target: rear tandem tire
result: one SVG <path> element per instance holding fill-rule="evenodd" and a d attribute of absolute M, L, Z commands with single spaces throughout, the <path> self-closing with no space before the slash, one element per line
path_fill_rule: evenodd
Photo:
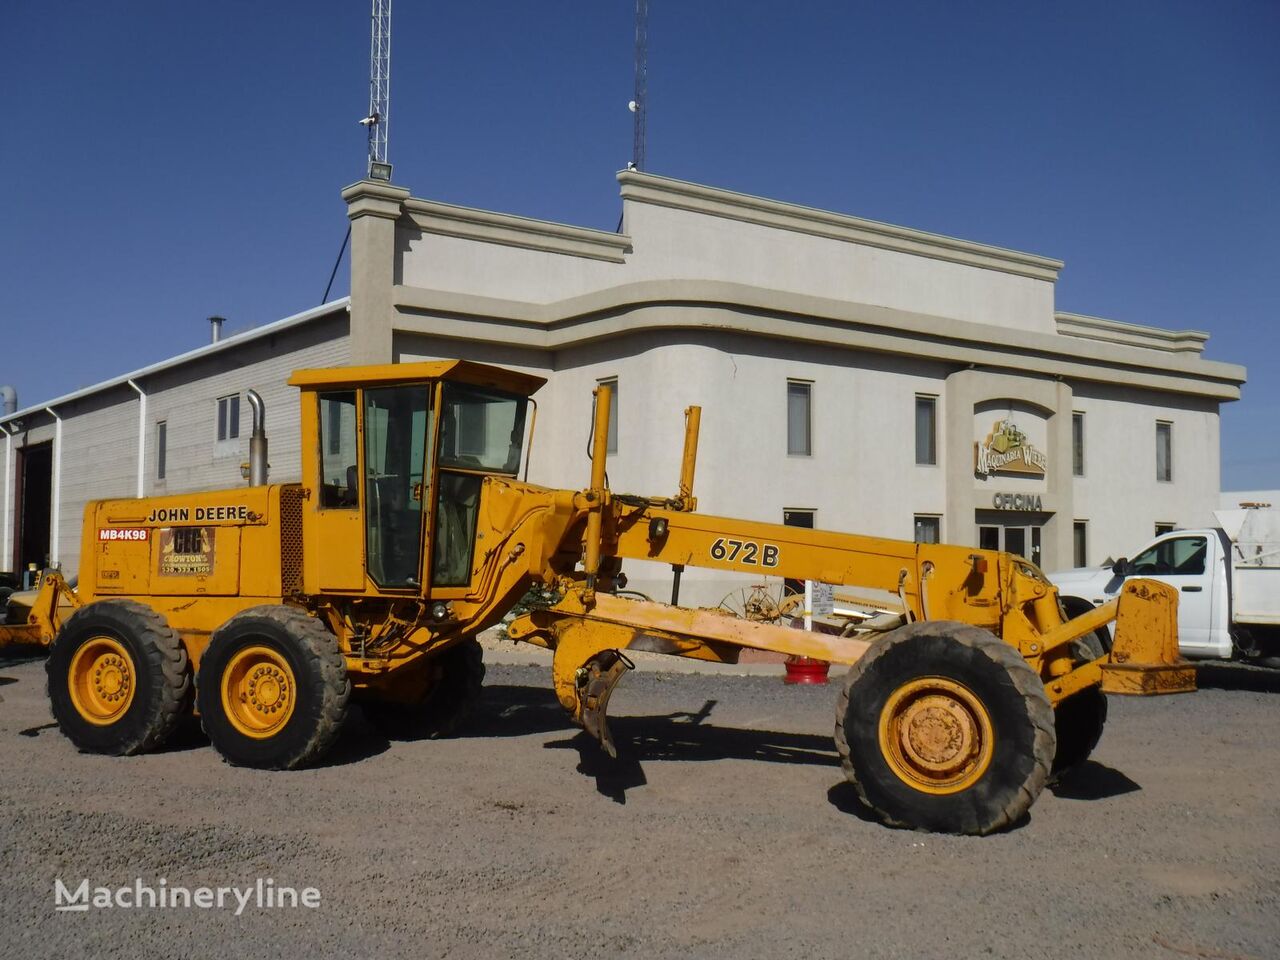
<path fill-rule="evenodd" d="M 1040 678 L 1015 649 L 985 630 L 957 622 L 933 621 L 913 623 L 886 634 L 848 673 L 837 707 L 836 740 L 844 771 L 865 805 L 888 825 L 949 833 L 983 835 L 1009 826 L 1025 814 L 1046 784 L 1055 750 L 1053 713 Z"/>
<path fill-rule="evenodd" d="M 388 736 L 413 740 L 445 738 L 454 735 L 474 712 L 480 701 L 485 673 L 482 647 L 475 638 L 469 637 L 460 641 L 435 657 L 437 674 L 426 695 L 418 702 L 409 704 L 370 699 L 362 704 L 366 717 Z"/>
<path fill-rule="evenodd" d="M 336 740 L 346 718 L 351 686 L 343 656 L 333 634 L 318 620 L 301 609 L 283 605 L 265 605 L 244 610 L 215 631 L 201 659 L 196 685 L 196 699 L 204 730 L 224 760 L 232 765 L 264 769 L 295 769 L 318 761 Z"/>
<path fill-rule="evenodd" d="M 74 612 L 65 622 L 54 640 L 46 666 L 50 706 L 62 732 L 82 751 L 112 755 L 132 755 L 159 748 L 165 743 L 191 705 L 191 676 L 188 654 L 179 636 L 158 612 L 138 601 L 115 599 L 92 603 Z"/>

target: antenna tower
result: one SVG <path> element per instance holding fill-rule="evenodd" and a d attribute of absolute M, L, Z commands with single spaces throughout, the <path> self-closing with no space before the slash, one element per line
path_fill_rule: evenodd
<path fill-rule="evenodd" d="M 371 21 L 370 76 L 370 94 L 369 113 L 367 118 L 369 175 L 377 179 L 390 180 L 390 169 L 387 163 L 387 150 L 389 126 L 389 96 L 391 41 L 391 16 L 392 0 L 372 0 Z M 374 177 L 377 172 L 386 175 Z M 383 166 L 375 169 L 375 164 Z"/>
<path fill-rule="evenodd" d="M 643 170 L 645 166 L 646 140 L 647 59 L 647 38 L 648 0 L 636 0 L 635 29 L 635 57 L 634 120 L 633 152 L 632 165 L 637 170 Z"/>

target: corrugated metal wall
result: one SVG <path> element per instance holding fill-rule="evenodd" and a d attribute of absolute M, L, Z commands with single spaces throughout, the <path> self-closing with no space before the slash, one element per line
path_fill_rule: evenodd
<path fill-rule="evenodd" d="M 347 364 L 350 356 L 349 323 L 345 312 L 325 317 L 226 349 L 144 378 L 140 385 L 147 394 L 144 489 L 147 495 L 163 495 L 244 485 L 239 465 L 247 461 L 252 412 L 243 394 L 250 388 L 258 390 L 266 403 L 271 482 L 300 480 L 300 457 L 298 391 L 285 383 L 294 369 Z M 91 500 L 136 495 L 139 412 L 138 396 L 129 386 L 119 386 L 57 408 L 63 420 L 59 529 L 54 533 L 63 570 L 70 576 L 78 571 L 84 506 Z M 219 443 L 217 439 L 217 399 L 232 394 L 241 395 L 239 437 Z M 157 423 L 167 423 L 166 478 L 157 478 Z M 15 446 L 52 439 L 53 427 L 45 423 L 13 438 Z M 0 568 L 7 566 L 12 556 L 11 541 L 0 555 Z"/>

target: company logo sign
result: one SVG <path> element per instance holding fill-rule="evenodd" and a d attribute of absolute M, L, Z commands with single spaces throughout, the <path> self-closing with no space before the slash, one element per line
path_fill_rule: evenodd
<path fill-rule="evenodd" d="M 129 910 L 215 909 L 232 911 L 235 916 L 241 916 L 246 910 L 317 909 L 321 903 L 321 892 L 313 887 L 297 888 L 279 885 L 271 878 L 258 878 L 253 884 L 244 886 L 189 887 L 170 883 L 163 877 L 156 883 L 146 883 L 140 877 L 124 887 L 92 886 L 87 878 L 72 888 L 56 877 L 54 888 L 54 910 L 58 912 L 85 912 L 108 909 Z"/>
<path fill-rule="evenodd" d="M 212 573 L 214 562 L 216 529 L 211 527 L 181 527 L 160 529 L 160 547 L 159 574 L 163 576 L 207 576 Z"/>
<path fill-rule="evenodd" d="M 975 443 L 975 473 L 985 478 L 995 473 L 1007 473 L 1040 476 L 1044 476 L 1047 468 L 1046 454 L 1032 445 L 1024 432 L 1015 425 L 1010 418 L 997 421 L 985 440 Z"/>

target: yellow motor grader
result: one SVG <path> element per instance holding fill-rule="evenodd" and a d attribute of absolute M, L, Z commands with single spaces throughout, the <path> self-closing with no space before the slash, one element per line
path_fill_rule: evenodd
<path fill-rule="evenodd" d="M 380 722 L 410 724 L 420 735 L 447 735 L 478 699 L 483 667 L 477 633 L 500 622 L 535 585 L 554 600 L 511 621 L 508 636 L 553 650 L 554 691 L 572 718 L 613 753 L 605 715 L 611 692 L 636 649 L 731 664 L 745 647 L 850 664 L 835 713 L 835 742 L 847 776 L 866 805 L 888 824 L 983 835 L 1018 819 L 1054 772 L 1085 760 L 1102 733 L 1107 693 L 1144 695 L 1194 690 L 1194 671 L 1177 656 L 1176 593 L 1155 581 L 1131 580 L 1116 601 L 1067 621 L 1054 588 L 1032 563 L 1006 553 L 875 538 L 702 515 L 693 495 L 700 408 L 688 408 L 679 488 L 671 498 L 613 493 L 605 482 L 610 391 L 595 390 L 590 484 L 582 490 L 549 489 L 520 479 L 532 437 L 531 397 L 543 379 L 466 361 L 300 370 L 288 381 L 301 390 L 302 483 L 266 484 L 266 440 L 256 394 L 249 486 L 221 491 L 95 502 L 86 507 L 78 590 L 48 572 L 24 623 L 0 628 L 0 641 L 49 644 L 48 692 L 59 728 L 82 750 L 126 755 L 159 747 L 193 708 L 214 747 L 230 764 L 286 770 L 315 762 L 334 742 L 353 699 Z M 680 573 L 689 566 L 871 589 L 896 596 L 901 613 L 881 615 L 841 637 L 677 605 Z M 671 604 L 629 594 L 621 565 L 627 558 L 669 564 L 674 572 Z M 1111 650 L 1097 644 L 1098 630 L 1114 620 Z"/>

